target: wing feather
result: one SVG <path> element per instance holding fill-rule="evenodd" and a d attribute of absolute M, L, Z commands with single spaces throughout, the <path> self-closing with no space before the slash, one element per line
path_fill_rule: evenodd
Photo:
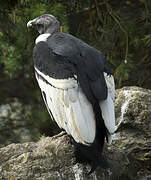
<path fill-rule="evenodd" d="M 114 79 L 112 75 L 111 76 L 106 74 L 105 72 L 104 75 L 108 89 L 108 96 L 106 100 L 100 102 L 100 107 L 102 111 L 102 115 L 105 123 L 105 125 L 109 133 L 112 134 L 114 133 L 116 128 L 115 123 L 115 117 L 114 104 L 114 100 L 115 88 Z"/>
<path fill-rule="evenodd" d="M 36 77 L 42 92 L 45 92 L 46 96 L 47 104 L 48 108 L 52 113 L 55 120 L 59 126 L 61 128 L 65 129 L 67 133 L 71 135 L 75 140 L 76 142 L 84 144 L 90 144 L 94 142 L 96 130 L 95 123 L 95 119 L 92 106 L 85 96 L 82 90 L 78 85 L 78 82 L 76 86 L 75 85 L 75 80 L 74 78 L 72 82 L 71 79 L 67 80 L 65 80 L 66 84 L 66 87 L 62 86 L 59 83 L 59 88 L 49 85 L 52 83 L 51 82 L 50 78 L 48 83 L 41 78 L 37 76 Z M 53 82 L 55 86 L 55 79 L 53 79 Z M 62 85 L 63 84 L 63 80 L 61 80 Z M 71 87 L 69 89 L 65 88 L 67 87 Z M 43 76 L 43 73 L 41 73 L 41 76 Z M 58 80 L 56 84 L 58 85 Z M 47 80 L 48 82 L 48 77 Z"/>
<path fill-rule="evenodd" d="M 87 143 L 92 143 L 94 141 L 95 135 L 95 120 L 92 107 L 88 100 L 87 100 L 80 87 L 78 89 L 78 97 L 76 101 L 74 102 L 69 102 L 72 104 L 70 104 L 72 111 L 73 123 L 75 130 L 77 129 L 81 138 Z"/>

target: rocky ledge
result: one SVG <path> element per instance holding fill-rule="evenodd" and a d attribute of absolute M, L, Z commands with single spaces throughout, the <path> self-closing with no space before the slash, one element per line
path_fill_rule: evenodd
<path fill-rule="evenodd" d="M 76 163 L 73 152 L 73 147 L 68 136 L 64 135 L 57 137 L 43 137 L 37 142 L 29 142 L 17 144 L 11 144 L 0 149 L 0 179 L 5 180 L 5 179 L 18 180 L 90 180 L 151 180 L 151 134 L 150 136 L 151 129 L 151 91 L 136 87 L 126 87 L 116 91 L 116 96 L 115 105 L 117 124 L 118 129 L 114 136 L 114 140 L 111 146 L 105 145 L 104 155 L 108 160 L 108 165 L 107 169 L 99 168 L 91 175 L 87 175 L 90 169 L 89 165 L 84 165 Z"/>

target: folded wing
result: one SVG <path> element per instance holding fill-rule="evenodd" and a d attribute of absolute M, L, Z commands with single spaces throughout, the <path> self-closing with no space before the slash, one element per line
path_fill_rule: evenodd
<path fill-rule="evenodd" d="M 115 123 L 115 117 L 114 104 L 115 88 L 114 79 L 112 75 L 107 75 L 105 72 L 104 75 L 108 89 L 108 96 L 106 100 L 100 102 L 100 107 L 102 111 L 102 116 L 104 120 L 105 125 L 108 131 L 108 142 L 111 143 L 112 141 L 112 137 L 111 135 L 115 132 L 116 128 Z"/>
<path fill-rule="evenodd" d="M 85 96 L 82 90 L 75 79 L 73 78 L 61 80 L 57 80 L 50 78 L 42 73 L 36 69 L 36 77 L 42 92 L 45 96 L 44 100 L 46 104 L 48 110 L 50 114 L 55 120 L 59 126 L 59 127 L 63 129 L 69 134 L 73 137 L 76 142 L 84 144 L 90 144 L 94 142 L 96 130 L 95 123 L 95 119 L 92 106 Z"/>

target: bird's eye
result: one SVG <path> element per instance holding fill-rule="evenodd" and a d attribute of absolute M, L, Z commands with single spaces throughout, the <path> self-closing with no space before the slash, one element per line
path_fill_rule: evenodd
<path fill-rule="evenodd" d="M 43 18 L 44 18 L 48 17 L 45 15 L 40 16 Z"/>

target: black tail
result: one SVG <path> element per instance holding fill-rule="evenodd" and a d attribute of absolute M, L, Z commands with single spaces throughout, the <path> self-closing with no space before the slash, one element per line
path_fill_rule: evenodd
<path fill-rule="evenodd" d="M 104 145 L 105 137 L 107 137 L 107 131 L 104 122 L 99 104 L 100 103 L 96 103 L 93 105 L 94 115 L 95 113 L 96 125 L 96 136 L 94 142 L 89 146 L 88 146 L 74 142 L 75 148 L 75 156 L 77 161 L 81 163 L 88 163 L 90 164 L 92 168 L 90 172 L 90 173 L 94 171 L 98 165 L 102 167 L 104 162 L 103 161 L 102 154 Z"/>

